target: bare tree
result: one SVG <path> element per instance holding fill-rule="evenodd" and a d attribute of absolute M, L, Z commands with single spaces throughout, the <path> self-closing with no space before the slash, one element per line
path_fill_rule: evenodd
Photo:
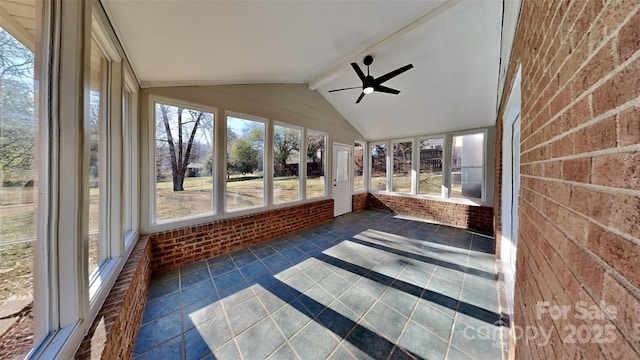
<path fill-rule="evenodd" d="M 37 125 L 34 108 L 33 72 L 34 58 L 31 51 L 5 31 L 0 28 L 0 177 L 2 181 L 21 182 L 31 179 L 33 175 L 31 171 L 34 154 L 35 132 Z"/>
<path fill-rule="evenodd" d="M 164 136 L 159 136 L 157 140 L 162 142 L 166 142 L 168 146 L 168 153 L 171 165 L 173 185 L 173 191 L 184 191 L 184 180 L 187 169 L 192 159 L 192 153 L 196 139 L 196 135 L 199 128 L 211 128 L 208 124 L 212 119 L 212 115 L 205 112 L 190 110 L 179 107 L 174 107 L 166 105 L 159 105 L 161 118 L 161 124 L 164 131 Z M 175 108 L 175 114 L 170 113 L 170 108 Z"/>

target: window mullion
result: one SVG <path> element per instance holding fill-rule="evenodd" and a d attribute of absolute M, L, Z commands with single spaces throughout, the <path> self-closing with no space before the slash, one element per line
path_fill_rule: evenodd
<path fill-rule="evenodd" d="M 451 192 L 451 171 L 450 173 L 451 161 L 452 147 L 451 142 L 452 138 L 451 134 L 446 134 L 444 143 L 443 145 L 444 151 L 442 163 L 442 168 L 443 174 L 442 179 L 443 183 L 442 196 L 445 198 L 450 198 Z"/>
<path fill-rule="evenodd" d="M 57 222 L 58 226 L 55 238 L 51 239 L 55 253 L 52 278 L 52 289 L 58 301 L 57 308 L 52 308 L 52 313 L 59 313 L 59 322 L 53 326 L 59 329 L 73 324 L 85 317 L 88 311 L 88 270 L 87 265 L 88 247 L 84 237 L 88 234 L 88 213 L 83 210 L 89 200 L 88 187 L 89 181 L 88 172 L 84 171 L 88 165 L 88 159 L 82 139 L 88 131 L 89 90 L 82 87 L 84 83 L 88 83 L 89 73 L 84 71 L 86 82 L 75 81 L 78 69 L 87 69 L 90 62 L 89 51 L 82 51 L 83 45 L 80 41 L 61 41 L 58 81 L 58 110 L 51 121 L 59 126 L 57 136 L 59 142 L 57 152 L 57 188 L 53 188 L 53 192 L 59 194 L 57 204 L 51 204 L 56 208 L 65 210 L 58 212 Z M 61 23 L 71 25 L 61 27 L 61 39 L 74 39 L 78 34 L 90 34 L 91 16 L 85 2 L 61 2 Z"/>
<path fill-rule="evenodd" d="M 263 185 L 264 183 L 263 193 L 264 199 L 263 206 L 270 206 L 274 204 L 273 191 L 273 175 L 274 153 L 273 155 L 274 148 L 273 144 L 274 124 L 271 120 L 265 122 L 264 144 L 263 167 Z"/>
<path fill-rule="evenodd" d="M 412 173 L 411 180 L 412 184 L 411 188 L 411 192 L 413 195 L 417 195 L 419 186 L 420 170 L 420 142 L 418 138 L 413 138 L 412 141 L 413 142 L 412 149 L 412 167 L 411 169 Z"/>

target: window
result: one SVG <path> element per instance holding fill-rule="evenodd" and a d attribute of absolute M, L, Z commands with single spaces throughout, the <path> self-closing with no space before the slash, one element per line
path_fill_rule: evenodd
<path fill-rule="evenodd" d="M 137 86 L 133 83 L 131 75 L 125 75 L 125 85 L 123 86 L 122 105 L 122 133 L 123 155 L 123 173 L 122 206 L 123 232 L 125 239 L 125 246 L 129 247 L 134 239 L 139 225 L 138 216 L 138 173 L 138 139 L 137 104 Z"/>
<path fill-rule="evenodd" d="M 104 142 L 106 135 L 106 123 L 107 111 L 109 63 L 96 41 L 92 38 L 91 45 L 90 80 L 88 132 L 89 150 L 89 164 L 88 171 L 89 181 L 88 234 L 87 238 L 89 251 L 89 274 L 91 274 L 98 268 L 99 262 L 107 256 L 101 237 L 105 237 L 104 231 L 105 223 L 102 219 L 105 215 L 106 185 L 104 177 L 106 172 L 106 150 Z"/>
<path fill-rule="evenodd" d="M 451 181 L 451 196 L 475 199 L 482 199 L 483 195 L 484 163 L 484 133 L 469 134 L 452 136 L 451 171 L 450 169 Z"/>
<path fill-rule="evenodd" d="M 427 138 L 419 140 L 419 161 L 420 165 L 419 172 L 419 180 L 418 193 L 420 194 L 441 196 L 443 183 L 442 178 L 442 174 L 444 141 L 444 137 L 435 137 L 433 138 Z"/>
<path fill-rule="evenodd" d="M 226 162 L 227 179 L 226 184 L 225 210 L 230 211 L 265 206 L 264 185 L 265 122 L 261 121 L 245 119 L 233 116 L 227 116 L 226 149 L 227 147 Z"/>
<path fill-rule="evenodd" d="M 300 199 L 300 148 L 302 136 L 302 132 L 300 129 L 282 125 L 274 125 L 273 146 L 273 161 L 274 171 L 273 175 L 274 179 L 273 186 L 273 200 L 276 204 Z"/>
<path fill-rule="evenodd" d="M 364 144 L 358 141 L 354 141 L 354 177 L 353 188 L 354 192 L 365 191 L 364 174 L 365 146 Z"/>
<path fill-rule="evenodd" d="M 71 358 L 115 281 L 126 260 L 122 232 L 137 233 L 138 204 L 135 198 L 136 188 L 137 128 L 135 124 L 135 104 L 137 85 L 123 86 L 123 53 L 98 1 L 59 7 L 51 2 L 37 1 L 19 11 L 20 21 L 3 21 L 0 36 L 0 254 L 2 261 L 0 271 L 0 304 L 9 299 L 27 298 L 33 301 L 32 312 L 25 315 L 33 322 L 19 322 L 20 332 L 11 330 L 5 334 L 4 341 L 19 341 L 23 350 L 30 351 L 29 358 Z M 9 358 L 24 358 L 27 354 L 16 353 L 14 348 L 2 353 Z M 2 18 L 17 19 L 10 13 L 3 13 Z M 80 26 L 91 17 L 91 26 Z"/>
<path fill-rule="evenodd" d="M 412 154 L 413 142 L 409 140 L 394 142 L 393 145 L 393 163 L 392 186 L 393 191 L 395 192 L 412 193 Z"/>
<path fill-rule="evenodd" d="M 212 174 L 213 164 L 213 135 L 214 113 L 182 106 L 159 103 L 155 103 L 156 144 L 155 155 L 156 168 L 155 175 L 155 218 L 157 222 L 201 215 L 210 215 L 214 213 L 213 180 Z"/>
<path fill-rule="evenodd" d="M 326 149 L 327 135 L 324 133 L 312 130 L 307 130 L 307 159 L 306 190 L 306 197 L 308 199 L 326 196 L 326 181 L 325 177 L 326 167 Z"/>
<path fill-rule="evenodd" d="M 371 145 L 371 161 L 370 184 L 369 189 L 375 191 L 383 191 L 387 190 L 387 143 L 379 143 Z"/>
<path fill-rule="evenodd" d="M 34 71 L 35 56 L 34 51 L 34 39 L 28 41 L 15 32 L 9 32 L 0 27 L 0 260 L 0 304 L 4 305 L 8 300 L 34 298 L 34 253 L 39 246 L 38 231 L 38 223 L 34 220 L 39 209 L 37 198 L 38 190 L 41 186 L 38 176 L 39 160 L 38 150 L 43 151 L 38 145 L 38 135 L 41 129 L 36 101 Z M 23 358 L 25 354 L 4 354 L 9 358 L 18 357 Z M 31 342 L 22 334 L 20 341 Z M 23 322 L 24 325 L 31 326 L 30 322 Z M 9 322 L 15 318 L 7 317 Z"/>
<path fill-rule="evenodd" d="M 436 196 L 446 198 L 469 199 L 475 201 L 485 201 L 486 197 L 485 190 L 485 138 L 492 135 L 491 128 L 463 134 L 447 134 L 435 136 L 428 136 L 374 143 L 370 147 L 370 191 L 386 191 L 403 194 Z M 393 151 L 392 157 L 387 156 L 387 146 L 391 146 Z M 417 144 L 418 154 L 413 153 L 413 143 Z M 391 165 L 386 163 L 392 161 Z"/>

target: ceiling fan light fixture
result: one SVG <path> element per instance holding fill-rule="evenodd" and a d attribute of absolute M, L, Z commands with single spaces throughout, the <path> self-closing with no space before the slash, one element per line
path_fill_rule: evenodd
<path fill-rule="evenodd" d="M 373 61 L 373 56 L 367 55 L 364 59 L 364 63 L 367 67 L 367 73 L 366 77 L 360 66 L 356 62 L 352 62 L 351 65 L 358 77 L 362 82 L 362 92 L 356 101 L 358 105 L 365 95 L 375 92 L 380 92 L 398 95 L 401 91 L 381 85 L 381 84 L 399 75 L 414 67 L 411 63 L 376 78 L 370 75 L 369 68 Z M 354 89 L 359 87 L 350 87 L 330 90 L 327 92 L 333 92 Z"/>

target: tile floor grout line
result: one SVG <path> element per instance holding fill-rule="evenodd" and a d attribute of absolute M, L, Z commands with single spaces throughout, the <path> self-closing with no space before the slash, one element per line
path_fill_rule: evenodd
<path fill-rule="evenodd" d="M 397 341 L 404 336 L 409 323 L 416 312 L 421 299 L 429 288 L 428 284 L 437 276 L 446 282 L 450 279 L 436 275 L 438 268 L 447 269 L 439 264 L 447 254 L 456 254 L 460 252 L 459 248 L 464 251 L 466 267 L 462 274 L 458 291 L 456 306 L 454 310 L 452 325 L 444 355 L 449 357 L 453 339 L 453 330 L 459 320 L 460 301 L 465 288 L 465 281 L 472 278 L 468 276 L 469 264 L 472 260 L 470 256 L 474 238 L 473 233 L 465 248 L 453 244 L 464 245 L 460 241 L 457 230 L 446 228 L 446 232 L 441 231 L 444 227 L 439 224 L 433 228 L 423 225 L 415 226 L 409 221 L 399 221 L 385 214 L 380 215 L 373 212 L 363 216 L 358 216 L 354 219 L 362 222 L 356 227 L 352 226 L 343 219 L 338 219 L 332 223 L 322 224 L 309 229 L 297 238 L 287 238 L 278 244 L 289 244 L 291 247 L 283 247 L 279 250 L 265 242 L 264 248 L 270 248 L 274 255 L 284 256 L 286 249 L 295 249 L 303 255 L 294 262 L 289 264 L 284 270 L 295 268 L 294 276 L 302 273 L 312 286 L 299 294 L 291 301 L 297 301 L 309 290 L 317 286 L 319 290 L 326 292 L 331 297 L 327 304 L 322 304 L 323 308 L 316 314 L 309 309 L 307 305 L 301 302 L 302 308 L 307 310 L 305 315 L 308 319 L 301 328 L 289 337 L 285 337 L 283 331 L 273 317 L 274 314 L 285 306 L 290 306 L 292 302 L 287 302 L 272 312 L 266 311 L 266 305 L 260 295 L 268 291 L 260 292 L 254 291 L 253 285 L 260 285 L 259 281 L 252 284 L 252 280 L 265 276 L 275 277 L 279 274 L 267 267 L 265 261 L 269 256 L 259 257 L 252 247 L 247 247 L 248 251 L 256 260 L 246 264 L 243 267 L 259 261 L 266 269 L 261 273 L 250 278 L 241 271 L 236 260 L 231 255 L 221 261 L 230 260 L 234 267 L 232 271 L 238 271 L 246 289 L 251 290 L 251 296 L 239 303 L 227 304 L 222 302 L 221 291 L 213 277 L 215 265 L 208 262 L 212 259 L 203 260 L 209 275 L 209 279 L 213 284 L 214 292 L 220 302 L 220 308 L 229 332 L 233 335 L 228 341 L 218 346 L 215 350 L 228 345 L 232 340 L 236 351 L 242 360 L 245 357 L 241 351 L 227 312 L 240 305 L 255 298 L 266 313 L 265 317 L 237 335 L 241 335 L 266 319 L 274 323 L 280 335 L 284 338 L 284 342 L 268 355 L 272 357 L 278 351 L 286 346 L 290 347 L 296 357 L 301 357 L 289 341 L 314 321 L 322 327 L 337 341 L 327 356 L 333 356 L 342 350 L 351 357 L 358 358 L 350 349 L 344 346 L 346 340 L 358 326 L 367 325 L 376 331 L 381 338 L 386 340 L 385 336 L 365 320 L 366 316 L 372 313 L 374 307 L 381 303 L 394 311 L 399 311 L 394 307 L 387 305 L 387 301 L 383 301 L 383 297 L 391 292 L 390 288 L 398 281 L 405 281 L 400 279 L 412 260 L 416 260 L 412 257 L 383 251 L 380 256 L 376 255 L 364 264 L 359 258 L 364 260 L 368 258 L 367 254 L 357 255 L 344 262 L 359 266 L 364 265 L 365 273 L 360 274 L 348 269 L 344 266 L 340 267 L 333 264 L 324 263 L 326 268 L 319 272 L 319 276 L 310 276 L 309 266 L 301 269 L 298 265 L 309 259 L 315 259 L 322 262 L 316 255 L 324 252 L 349 240 L 366 229 L 377 229 L 382 221 L 390 222 L 390 226 L 386 230 L 400 237 L 398 241 L 407 240 L 412 244 L 421 244 L 419 254 L 423 251 L 429 251 L 426 247 L 430 243 L 439 245 L 430 254 L 437 262 L 429 272 L 424 286 L 420 292 L 418 299 L 413 305 L 405 323 L 400 331 Z M 320 315 L 334 304 L 339 304 L 349 311 L 359 316 L 346 334 L 342 337 L 322 324 L 319 319 Z M 373 297 L 373 301 L 365 310 L 361 316 L 338 298 L 355 287 Z M 192 286 L 198 286 L 200 282 L 193 284 L 187 288 L 183 287 L 184 277 L 196 271 L 193 266 L 187 274 L 183 273 L 183 268 L 178 268 L 178 292 L 180 304 L 178 311 L 182 314 L 186 308 L 182 291 Z M 391 267 L 394 274 L 390 283 L 385 285 L 385 277 L 391 273 L 383 268 L 373 269 L 382 266 L 397 258 L 408 258 L 400 270 L 396 271 L 397 267 Z M 377 289 L 373 292 L 378 294 L 374 296 L 357 284 L 364 279 L 384 285 L 384 289 L 379 293 Z M 337 287 L 341 290 L 335 294 L 325 287 L 330 283 L 324 281 L 335 275 L 347 284 L 347 288 Z M 186 357 L 185 319 L 181 316 L 181 325 L 182 357 Z M 410 351 L 393 342 L 388 357 L 397 351 Z M 451 315 L 434 306 L 433 309 L 448 317 Z M 365 276 L 372 273 L 379 274 L 384 278 L 377 277 L 371 278 Z M 393 243 L 399 246 L 391 246 L 397 250 L 404 250 L 404 245 Z M 424 239 L 420 234 L 422 228 L 428 232 Z M 164 342 L 148 350 L 150 352 L 165 344 Z M 299 247 L 294 243 L 305 244 L 306 251 Z M 433 331 L 420 324 L 416 324 L 432 333 Z M 465 354 L 467 353 L 455 346 L 456 350 Z M 434 236 L 443 236 L 435 242 Z M 453 263 L 459 265 L 458 261 L 453 258 Z M 284 280 L 276 279 L 282 283 L 287 284 Z M 153 300 L 162 300 L 161 296 Z M 435 334 L 438 339 L 442 339 L 439 335 Z M 483 261 L 491 259 L 481 259 L 478 261 Z M 177 336 L 166 341 L 174 340 Z M 495 253 L 492 258 L 495 262 Z M 411 351 L 408 356 L 413 356 Z M 191 302 L 195 303 L 201 299 Z M 405 313 L 400 313 L 403 317 Z"/>
<path fill-rule="evenodd" d="M 186 360 L 186 344 L 185 335 L 184 320 L 183 316 L 184 312 L 183 306 L 184 306 L 183 302 L 182 289 L 182 271 L 180 267 L 178 270 L 178 285 L 179 301 L 180 305 L 179 308 L 180 313 L 181 333 L 180 335 L 181 339 L 181 359 Z M 208 269 L 208 264 L 207 267 Z"/>
<path fill-rule="evenodd" d="M 396 341 L 399 343 L 406 328 L 411 320 L 411 316 L 412 316 L 418 304 L 420 297 L 418 297 L 415 304 L 414 304 L 405 324 L 404 324 Z M 389 288 L 391 288 L 396 281 L 404 281 L 397 278 L 405 271 L 409 264 L 410 263 L 406 263 L 402 270 L 398 274 L 388 287 L 387 292 Z M 396 348 L 402 348 L 395 342 L 391 351 L 388 355 L 387 359 L 390 359 Z M 424 287 L 420 295 L 424 294 L 425 289 Z M 381 300 L 384 295 L 384 292 L 380 297 Z M 412 297 L 414 295 L 408 294 Z"/>
<path fill-rule="evenodd" d="M 244 359 L 242 353 L 236 339 L 237 337 L 235 334 L 227 313 L 226 307 L 223 302 L 223 298 L 221 297 L 220 290 L 215 282 L 212 278 L 218 299 L 219 303 L 220 301 L 221 314 L 224 318 L 227 326 L 227 331 L 229 331 L 232 337 L 229 341 L 225 342 L 225 344 L 230 343 L 228 342 L 233 341 L 235 349 L 240 359 Z M 240 271 L 230 255 L 229 257 L 238 271 Z M 216 317 L 214 316 L 208 320 L 210 320 Z M 213 353 L 213 351 L 210 352 Z"/>
<path fill-rule="evenodd" d="M 445 352 L 445 358 L 447 358 L 451 348 L 452 345 L 453 347 L 452 341 L 453 343 L 454 330 L 457 324 L 458 320 L 458 316 L 459 312 L 458 311 L 460 304 L 460 299 L 462 295 L 464 288 L 464 282 L 465 284 L 467 274 L 464 272 L 462 277 L 461 284 L 458 296 L 458 299 L 453 321 L 451 326 L 449 340 L 448 338 L 447 344 L 447 348 Z M 468 265 L 469 258 L 468 256 L 467 259 L 467 263 Z"/>

